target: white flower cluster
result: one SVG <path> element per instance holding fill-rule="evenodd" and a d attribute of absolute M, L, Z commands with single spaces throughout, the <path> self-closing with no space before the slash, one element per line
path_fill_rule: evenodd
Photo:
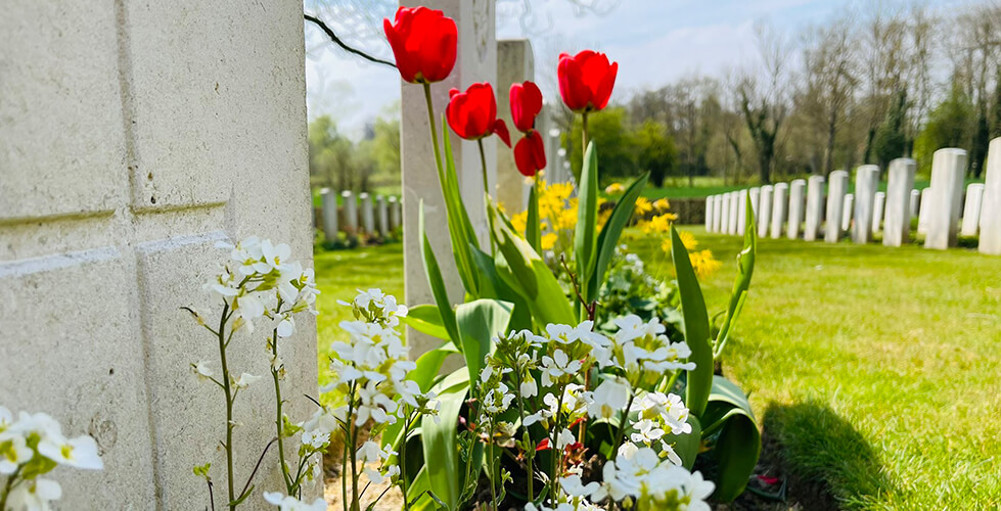
<path fill-rule="evenodd" d="M 279 338 L 294 335 L 295 327 L 294 313 L 306 311 L 316 314 L 315 305 L 317 291 L 313 270 L 303 268 L 300 262 L 291 260 L 291 250 L 288 244 L 274 244 L 269 240 L 251 236 L 235 245 L 219 244 L 225 248 L 231 248 L 231 265 L 227 265 L 222 272 L 207 283 L 205 288 L 221 296 L 227 303 L 240 322 L 237 327 L 245 326 L 249 331 L 253 330 L 255 320 L 266 317 L 274 321 Z"/>
<path fill-rule="evenodd" d="M 280 507 L 280 511 L 326 511 L 328 507 L 327 503 L 322 497 L 318 498 L 311 504 L 306 503 L 291 496 L 286 496 L 279 492 L 264 492 L 263 496 L 266 502 Z"/>
<path fill-rule="evenodd" d="M 49 502 L 60 499 L 63 491 L 57 481 L 37 477 L 49 472 L 59 465 L 81 469 L 98 470 L 103 469 L 103 463 L 98 453 L 98 447 L 93 438 L 85 435 L 69 439 L 62 434 L 60 423 L 44 413 L 31 414 L 21 411 L 16 419 L 8 409 L 0 406 L 0 477 L 5 477 L 6 481 L 0 488 L 0 497 L 5 498 L 9 508 L 17 510 L 49 510 Z"/>
<path fill-rule="evenodd" d="M 351 415 L 357 428 L 371 420 L 378 424 L 393 423 L 405 412 L 404 404 L 425 413 L 435 414 L 437 404 L 433 402 L 434 394 L 423 394 L 414 381 L 405 378 L 417 365 L 409 359 L 409 348 L 403 344 L 398 330 L 399 318 L 407 316 L 407 307 L 397 304 L 395 298 L 376 289 L 360 292 L 351 305 L 358 320 L 341 322 L 339 326 L 350 335 L 350 342 L 339 341 L 332 344 L 332 349 L 337 356 L 329 365 L 336 379 L 320 391 L 327 392 L 336 389 L 353 400 L 333 412 L 337 417 Z"/>
<path fill-rule="evenodd" d="M 694 363 L 684 362 L 692 352 L 685 342 L 672 342 L 664 333 L 666 329 L 657 317 L 645 322 L 636 315 L 629 315 L 613 320 L 619 328 L 613 337 L 610 358 L 603 366 L 613 365 L 622 369 L 623 374 L 632 385 L 652 384 L 660 379 L 668 372 L 682 370 L 691 370 L 695 368 Z"/>

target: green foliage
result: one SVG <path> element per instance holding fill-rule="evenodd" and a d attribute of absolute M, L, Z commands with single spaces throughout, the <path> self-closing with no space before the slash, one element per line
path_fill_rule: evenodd
<path fill-rule="evenodd" d="M 589 139 L 602 148 L 598 164 L 603 176 L 627 177 L 636 175 L 637 171 L 635 146 L 628 121 L 626 109 L 620 107 L 609 106 L 604 110 L 590 114 L 588 118 Z M 584 159 L 584 149 L 581 145 L 582 137 L 582 125 L 579 118 L 575 118 L 570 134 L 568 157 L 575 176 L 580 176 Z"/>
<path fill-rule="evenodd" d="M 650 172 L 650 182 L 656 187 L 662 187 L 665 177 L 674 173 L 678 165 L 678 153 L 673 140 L 668 134 L 665 125 L 648 119 L 636 128 L 633 134 L 636 151 L 637 165 L 640 170 Z"/>
<path fill-rule="evenodd" d="M 482 299 L 473 301 L 460 304 L 456 309 L 456 318 L 470 381 L 475 380 L 483 366 L 486 356 L 490 354 L 493 348 L 492 337 L 497 334 L 507 332 L 513 304 L 496 300 Z"/>
<path fill-rule="evenodd" d="M 449 511 L 456 509 L 459 502 L 461 489 L 464 485 L 463 474 L 459 469 L 460 465 L 459 448 L 456 431 L 459 414 L 469 389 L 468 373 L 460 369 L 431 389 L 437 394 L 441 407 L 437 418 L 423 416 L 421 424 L 421 439 L 424 453 L 435 453 L 433 462 L 425 463 L 429 481 L 429 491 L 444 503 Z"/>
<path fill-rule="evenodd" d="M 714 498 L 724 502 L 730 502 L 743 492 L 758 461 L 761 445 L 760 435 L 757 422 L 747 398 L 741 389 L 727 379 L 717 375 L 713 377 L 713 384 L 705 414 L 700 419 L 705 428 L 702 432 L 703 437 L 708 437 L 717 432 L 713 453 L 718 465 Z"/>
<path fill-rule="evenodd" d="M 906 112 L 908 107 L 906 95 L 906 91 L 900 91 L 891 105 L 884 120 L 877 130 L 873 144 L 877 162 L 882 169 L 886 169 L 890 161 L 904 156 L 907 148 L 906 125 Z"/>
<path fill-rule="evenodd" d="M 338 130 L 335 121 L 327 114 L 311 121 L 308 128 L 309 163 L 311 185 L 318 187 L 330 187 L 335 189 L 374 192 L 377 188 L 388 186 L 393 189 L 398 186 L 400 171 L 400 131 L 398 119 L 378 117 L 368 128 L 363 138 L 356 143 Z"/>
<path fill-rule="evenodd" d="M 953 85 L 949 96 L 930 113 L 927 124 L 915 141 L 915 156 L 919 163 L 919 170 L 923 173 L 930 171 L 932 155 L 938 149 L 948 147 L 966 148 L 971 139 L 974 122 L 974 108 L 970 98 L 958 83 Z"/>
<path fill-rule="evenodd" d="M 696 364 L 696 368 L 687 372 L 686 405 L 692 414 L 698 417 L 704 412 L 711 388 L 713 369 L 713 351 L 710 342 L 710 332 L 708 315 L 702 293 L 689 258 L 688 251 L 674 227 L 671 228 L 672 243 L 672 252 L 682 307 L 685 340 L 692 352 L 688 360 Z"/>

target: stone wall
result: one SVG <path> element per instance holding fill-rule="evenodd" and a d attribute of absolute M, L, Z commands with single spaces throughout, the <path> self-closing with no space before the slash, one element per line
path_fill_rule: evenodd
<path fill-rule="evenodd" d="M 89 433 L 97 439 L 106 467 L 100 472 L 56 470 L 64 491 L 60 509 L 202 509 L 207 497 L 204 482 L 192 475 L 191 466 L 211 461 L 216 483 L 224 482 L 224 456 L 217 447 L 224 433 L 225 403 L 219 390 L 196 381 L 187 364 L 218 357 L 214 340 L 178 307 L 189 304 L 203 311 L 215 310 L 201 284 L 217 271 L 226 252 L 214 244 L 254 234 L 290 243 L 295 257 L 312 266 L 306 135 L 302 2 L 177 1 L 165 2 L 11 0 L 0 17 L 0 265 L 0 375 L 0 406 L 52 414 L 69 434 Z M 260 384 L 241 394 L 235 411 L 242 423 L 235 442 L 248 447 L 238 461 L 237 473 L 245 479 L 261 449 L 273 435 L 272 400 L 268 385 Z M 289 371 L 287 396 L 316 395 L 315 323 L 301 319 L 298 334 L 283 346 Z M 269 368 L 262 335 L 235 337 L 231 368 L 265 376 Z M 257 488 L 277 491 L 281 485 L 273 452 Z M 311 411 L 302 398 L 294 398 L 288 414 L 299 418 Z M 258 490 L 247 509 L 265 509 Z M 225 489 L 217 483 L 217 503 Z"/>

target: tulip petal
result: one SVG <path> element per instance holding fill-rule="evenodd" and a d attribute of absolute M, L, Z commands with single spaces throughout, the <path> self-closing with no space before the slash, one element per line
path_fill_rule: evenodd
<path fill-rule="evenodd" d="M 496 119 L 492 128 L 492 132 L 498 136 L 505 145 L 510 148 L 511 146 L 510 136 L 505 122 L 501 119 Z"/>

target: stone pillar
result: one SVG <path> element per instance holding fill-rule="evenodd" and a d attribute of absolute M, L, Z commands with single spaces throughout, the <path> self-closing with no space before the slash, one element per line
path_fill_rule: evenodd
<path fill-rule="evenodd" d="M 928 230 L 925 241 L 925 248 L 943 250 L 956 245 L 958 221 L 963 189 L 964 176 L 966 165 L 966 151 L 954 148 L 943 148 L 934 153 L 929 197 Z"/>
<path fill-rule="evenodd" d="M 774 186 L 773 193 L 772 210 L 771 214 L 770 235 L 772 239 L 779 239 L 782 234 L 782 230 L 785 224 L 788 204 L 788 193 L 789 185 L 786 183 L 778 183 Z"/>
<path fill-rule="evenodd" d="M 520 139 L 521 135 L 514 126 L 511 115 L 509 93 L 511 85 L 529 80 L 534 81 L 534 53 L 529 39 L 517 39 L 497 41 L 497 78 L 496 89 L 498 118 L 504 119 L 510 132 L 513 146 Z M 526 183 L 526 179 L 517 169 L 511 149 L 501 143 L 497 147 L 497 183 L 494 196 L 510 216 L 525 210 L 530 185 Z M 545 139 L 550 139 L 545 130 L 545 115 L 540 115 L 536 122 L 536 128 Z M 551 149 L 551 144 L 545 144 L 547 163 L 555 161 L 556 155 Z"/>
<path fill-rule="evenodd" d="M 790 182 L 790 191 L 789 210 L 787 232 L 788 239 L 798 239 L 800 230 L 801 223 L 803 223 L 805 191 L 807 184 L 806 180 L 798 179 Z"/>
<path fill-rule="evenodd" d="M 737 234 L 737 220 L 739 216 L 738 209 L 738 203 L 740 200 L 740 192 L 732 191 L 727 195 L 730 195 L 730 228 L 726 230 L 728 234 Z"/>
<path fill-rule="evenodd" d="M 362 226 L 366 235 L 371 235 L 375 233 L 375 218 L 372 198 L 370 194 L 364 192 L 359 194 Z"/>
<path fill-rule="evenodd" d="M 824 213 L 823 189 L 825 180 L 823 176 L 811 176 L 808 181 L 807 198 L 805 221 L 804 239 L 807 241 L 813 241 L 817 239 Z"/>
<path fill-rule="evenodd" d="M 757 222 L 760 216 L 760 211 L 759 207 L 760 199 L 760 187 L 753 187 L 749 189 L 749 196 L 751 203 L 752 210 L 755 215 L 755 221 Z"/>
<path fill-rule="evenodd" d="M 398 198 L 392 195 L 389 199 L 390 228 L 394 230 L 402 226 L 401 204 Z"/>
<path fill-rule="evenodd" d="M 854 194 L 850 193 L 844 196 L 844 203 L 842 208 L 841 231 L 847 232 L 851 229 L 854 209 Z"/>
<path fill-rule="evenodd" d="M 383 236 L 389 235 L 389 218 L 387 201 L 385 196 L 379 195 L 376 200 L 377 206 L 377 211 L 378 227 L 379 233 Z"/>
<path fill-rule="evenodd" d="M 967 186 L 967 190 L 962 219 L 961 232 L 962 236 L 973 236 L 977 235 L 979 224 L 985 185 L 978 183 L 973 183 Z"/>
<path fill-rule="evenodd" d="M 885 205 L 886 193 L 879 191 L 875 193 L 874 200 L 872 228 L 873 235 L 881 230 L 883 221 L 883 216 Z"/>
<path fill-rule="evenodd" d="M 875 165 L 863 165 L 857 168 L 854 195 L 854 225 L 852 229 L 852 238 L 855 243 L 865 244 L 871 240 L 874 211 L 875 194 L 878 186 L 880 169 Z"/>
<path fill-rule="evenodd" d="M 772 185 L 765 185 L 760 188 L 760 193 L 758 217 L 758 234 L 759 238 L 767 237 L 770 225 L 773 202 L 773 191 L 774 189 Z"/>
<path fill-rule="evenodd" d="M 338 237 L 338 211 L 337 194 L 328 188 L 323 188 L 320 193 L 321 199 L 322 215 L 323 229 L 326 240 L 331 241 L 336 241 Z"/>
<path fill-rule="evenodd" d="M 995 138 L 990 143 L 985 174 L 986 174 L 983 202 L 981 213 L 980 226 L 979 251 L 986 254 L 1001 255 L 1001 138 Z"/>
<path fill-rule="evenodd" d="M 713 204 L 712 217 L 713 217 L 712 224 L 712 232 L 717 233 L 721 232 L 722 210 L 723 202 L 721 194 L 714 196 Z"/>
<path fill-rule="evenodd" d="M 883 245 L 888 246 L 894 246 L 898 247 L 908 243 L 909 238 L 911 214 L 916 190 L 912 190 L 916 166 L 916 162 L 911 159 L 901 158 L 891 161 L 888 172 L 888 184 L 886 198 L 884 231 L 883 232 Z"/>
<path fill-rule="evenodd" d="M 359 229 L 357 200 L 353 193 L 349 189 L 342 192 L 343 209 L 345 224 L 345 230 L 350 235 L 357 235 Z"/>
<path fill-rule="evenodd" d="M 401 82 L 401 145 L 404 239 L 405 304 L 412 305 L 435 303 L 426 276 L 420 250 L 419 209 L 423 198 L 427 235 L 440 267 L 449 297 L 455 304 L 463 301 L 464 291 L 455 266 L 447 225 L 447 218 L 432 149 L 423 86 Z M 430 86 L 439 143 L 443 128 L 441 119 L 449 100 L 448 91 L 452 88 L 464 90 L 474 82 L 496 83 L 497 63 L 495 29 L 495 0 L 425 0 L 422 5 L 444 11 L 445 15 L 455 20 L 458 28 L 458 52 L 455 66 L 448 79 Z M 449 135 L 454 156 L 460 193 L 481 247 L 489 247 L 480 156 L 476 142 L 464 141 L 444 126 Z M 483 141 L 486 152 L 488 189 L 493 190 L 496 183 L 496 137 L 488 137 Z M 436 340 L 408 328 L 407 336 L 414 358 L 440 342 Z"/>
<path fill-rule="evenodd" d="M 60 483 L 63 495 L 54 507 L 66 510 L 202 510 L 207 502 L 205 481 L 192 475 L 192 466 L 210 463 L 218 508 L 224 492 L 225 452 L 218 448 L 226 422 L 221 390 L 192 376 L 189 364 L 205 359 L 218 376 L 218 346 L 181 306 L 218 316 L 221 304 L 202 287 L 231 253 L 215 245 L 255 235 L 290 244 L 293 257 L 312 268 L 302 5 L 294 2 L 268 3 L 266 10 L 246 2 L 93 2 L 14 0 L 4 2 L 0 23 L 0 300 L 0 404 L 14 411 L 46 412 L 60 422 L 66 436 L 93 435 L 104 462 L 103 471 L 57 469 L 48 476 Z M 260 451 L 274 435 L 273 390 L 267 381 L 270 367 L 260 326 L 253 334 L 240 330 L 228 351 L 230 368 L 267 378 L 239 392 L 234 419 L 242 422 L 235 436 L 242 453 L 234 467 L 241 481 L 251 473 Z M 286 412 L 294 422 L 304 420 L 316 409 L 302 395 L 317 396 L 316 322 L 305 313 L 297 316 L 296 333 L 281 344 L 286 370 Z M 256 488 L 274 490 L 284 487 L 273 448 L 256 474 Z M 270 510 L 257 489 L 244 505 L 248 511 Z M 306 482 L 303 498 L 310 500 L 322 494 L 319 483 Z"/>
<path fill-rule="evenodd" d="M 848 185 L 848 172 L 844 170 L 838 170 L 830 172 L 829 181 L 826 211 L 825 241 L 829 243 L 835 243 L 839 241 L 843 230 L 841 226 L 844 208 L 844 203 Z"/>
<path fill-rule="evenodd" d="M 912 189 L 909 194 L 909 203 L 908 205 L 911 218 L 917 218 L 919 211 L 919 206 L 921 195 L 921 191 Z"/>
<path fill-rule="evenodd" d="M 744 236 L 745 232 L 747 216 L 746 218 L 747 200 L 747 190 L 741 190 L 738 192 L 734 192 L 738 194 L 737 207 L 737 212 L 738 214 L 736 224 L 737 229 L 736 233 L 740 236 Z"/>
<path fill-rule="evenodd" d="M 928 225 L 928 217 L 930 210 L 931 187 L 928 187 L 921 190 L 920 195 L 918 219 L 918 223 L 917 230 L 919 234 L 926 234 Z"/>
<path fill-rule="evenodd" d="M 729 231 L 730 217 L 730 209 L 731 199 L 729 193 L 724 193 L 720 195 L 722 204 L 721 209 L 721 216 L 719 232 L 726 235 Z"/>
<path fill-rule="evenodd" d="M 714 196 L 707 196 L 705 202 L 705 228 L 707 232 L 712 232 L 713 220 L 713 208 Z"/>

